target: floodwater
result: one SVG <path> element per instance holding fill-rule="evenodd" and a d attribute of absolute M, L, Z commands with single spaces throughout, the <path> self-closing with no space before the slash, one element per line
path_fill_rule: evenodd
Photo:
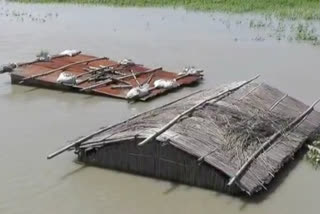
<path fill-rule="evenodd" d="M 129 57 L 148 66 L 162 66 L 168 70 L 179 71 L 186 65 L 194 65 L 205 69 L 205 79 L 199 87 L 186 88 L 148 103 L 131 104 L 121 100 L 20 86 L 11 86 L 8 74 L 0 75 L 0 213 L 64 214 L 127 213 L 239 213 L 250 214 L 291 213 L 318 213 L 319 185 L 320 174 L 303 160 L 294 162 L 280 177 L 271 188 L 270 193 L 252 200 L 236 198 L 212 191 L 109 170 L 82 166 L 74 163 L 74 153 L 65 153 L 50 161 L 46 160 L 46 155 L 78 136 L 84 135 L 102 126 L 120 121 L 132 115 L 155 107 L 201 88 L 214 87 L 219 84 L 237 80 L 245 80 L 259 73 L 264 81 L 283 90 L 309 104 L 320 96 L 320 59 L 320 48 L 309 44 L 281 41 L 271 38 L 262 40 L 252 39 L 265 34 L 249 27 L 246 23 L 256 16 L 192 12 L 181 9 L 167 9 L 111 8 L 98 6 L 10 4 L 2 3 L 0 7 L 0 64 L 10 62 L 19 62 L 33 59 L 40 50 L 47 50 L 54 54 L 65 49 L 75 48 L 87 53 L 119 59 Z"/>

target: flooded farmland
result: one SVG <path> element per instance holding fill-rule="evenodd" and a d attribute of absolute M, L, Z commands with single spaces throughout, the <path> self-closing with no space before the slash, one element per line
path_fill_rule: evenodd
<path fill-rule="evenodd" d="M 305 34 L 297 36 L 294 25 L 301 22 L 285 21 L 270 17 L 261 17 L 253 14 L 233 15 L 229 14 L 192 12 L 183 9 L 119 8 L 101 6 L 16 4 L 1 2 L 0 7 L 0 64 L 32 60 L 43 49 L 55 54 L 65 49 L 78 49 L 90 54 L 119 59 L 127 57 L 151 67 L 163 66 L 167 70 L 178 72 L 186 65 L 193 65 L 205 69 L 205 80 L 197 87 L 186 88 L 146 103 L 130 104 L 122 100 L 20 86 L 10 84 L 10 77 L 6 74 L 0 76 L 0 114 L 1 118 L 0 133 L 1 144 L 0 157 L 0 213 L 68 214 L 103 213 L 236 213 L 252 214 L 287 213 L 293 214 L 305 212 L 318 214 L 318 184 L 320 173 L 303 160 L 293 162 L 288 169 L 273 183 L 269 193 L 254 199 L 236 198 L 212 191 L 114 171 L 79 165 L 74 162 L 75 154 L 66 153 L 50 161 L 46 160 L 46 155 L 55 150 L 68 140 L 88 133 L 102 126 L 120 121 L 132 115 L 158 106 L 201 88 L 207 88 L 237 80 L 247 79 L 257 74 L 261 74 L 261 79 L 272 85 L 309 104 L 319 97 L 320 86 L 319 82 L 320 48 L 317 44 L 319 28 L 318 23 L 303 24 Z"/>

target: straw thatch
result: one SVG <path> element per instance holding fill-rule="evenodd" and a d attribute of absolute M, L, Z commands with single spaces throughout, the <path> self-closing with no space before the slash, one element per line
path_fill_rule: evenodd
<path fill-rule="evenodd" d="M 91 137 L 76 147 L 76 151 L 79 155 L 80 160 L 97 165 L 135 172 L 137 173 L 179 181 L 190 184 L 212 188 L 228 192 L 236 192 L 236 188 L 251 194 L 260 190 L 266 186 L 286 161 L 290 159 L 320 124 L 320 114 L 314 110 L 309 114 L 295 127 L 284 133 L 261 152 L 248 164 L 249 157 L 254 153 L 279 130 L 283 130 L 303 112 L 308 109 L 306 105 L 263 83 L 251 83 L 220 99 L 215 99 L 208 102 L 181 118 L 171 127 L 152 141 L 141 146 L 136 145 L 158 131 L 178 115 L 202 101 L 231 89 L 238 87 L 243 82 L 238 82 L 215 89 L 200 91 L 170 104 L 144 113 L 127 121 L 114 126 L 103 132 Z M 138 168 L 132 169 L 133 159 L 122 157 L 133 153 L 140 157 Z M 170 169 L 156 165 L 163 161 L 167 163 L 172 162 L 176 165 L 181 165 L 182 169 Z M 235 178 L 240 168 L 247 163 L 248 167 L 235 180 L 235 185 L 229 186 L 227 184 L 230 178 Z M 192 171 L 197 167 L 211 172 L 208 174 Z M 220 181 L 220 185 L 215 184 Z"/>

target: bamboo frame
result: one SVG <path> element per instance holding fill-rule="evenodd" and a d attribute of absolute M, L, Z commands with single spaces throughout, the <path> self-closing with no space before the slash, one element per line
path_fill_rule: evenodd
<path fill-rule="evenodd" d="M 262 152 L 270 145 L 276 142 L 278 138 L 282 136 L 284 133 L 288 132 L 292 129 L 294 128 L 310 114 L 314 109 L 315 105 L 317 105 L 320 100 L 319 98 L 318 100 L 313 103 L 307 110 L 300 115 L 293 121 L 283 130 L 280 130 L 270 137 L 266 142 L 262 144 L 260 148 L 250 156 L 250 157 L 242 166 L 237 172 L 230 180 L 228 183 L 228 186 L 233 185 L 236 181 L 247 168 L 252 162 L 254 160 L 255 160 L 258 155 Z"/>
<path fill-rule="evenodd" d="M 246 85 L 255 80 L 260 76 L 258 75 L 253 78 L 245 82 L 234 88 L 221 93 L 217 95 L 204 100 L 178 115 L 168 123 L 164 126 L 158 131 L 152 135 L 150 136 L 140 143 L 137 145 L 141 146 L 151 141 L 163 133 L 170 128 L 176 123 L 184 116 L 191 113 L 192 112 L 199 107 L 212 100 L 216 100 L 212 103 L 216 103 L 229 95 L 235 91 Z"/>
<path fill-rule="evenodd" d="M 85 91 L 92 90 L 100 86 L 109 84 L 113 82 L 115 80 L 109 79 L 104 81 L 82 89 L 79 91 Z M 151 69 L 147 71 L 135 74 L 137 75 L 135 76 L 139 76 L 141 75 L 150 73 L 160 70 L 162 70 L 162 67 L 158 67 L 160 68 Z M 133 76 L 131 73 L 130 75 L 128 75 L 117 78 L 117 80 L 121 80 L 129 78 Z"/>
<path fill-rule="evenodd" d="M 119 125 L 126 123 L 131 120 L 136 118 L 144 114 L 146 114 L 153 111 L 154 109 L 151 110 L 137 114 L 128 119 L 124 120 L 121 122 L 110 126 L 104 127 L 90 134 L 79 139 L 60 149 L 55 152 L 52 153 L 47 156 L 47 159 L 51 159 L 59 155 L 73 147 L 77 146 L 93 137 Z M 160 109 L 175 103 L 182 100 L 199 93 L 203 91 L 204 90 L 200 90 L 195 92 L 178 99 L 175 100 L 164 105 L 160 106 L 157 108 L 156 109 Z"/>

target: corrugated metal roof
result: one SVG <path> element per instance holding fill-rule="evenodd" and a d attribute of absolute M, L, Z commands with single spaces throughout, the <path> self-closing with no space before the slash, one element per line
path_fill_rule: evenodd
<path fill-rule="evenodd" d="M 87 88 L 84 92 L 126 99 L 126 96 L 131 87 L 122 87 L 122 85 L 126 84 L 133 87 L 137 87 L 139 86 L 132 73 L 134 73 L 139 83 L 144 83 L 150 79 L 150 93 L 138 99 L 144 101 L 167 92 L 172 89 L 158 88 L 154 88 L 154 82 L 159 79 L 170 80 L 176 79 L 178 84 L 178 88 L 183 86 L 192 84 L 199 81 L 203 76 L 197 75 L 188 75 L 180 76 L 176 73 L 166 71 L 161 68 L 157 69 L 151 69 L 139 64 L 127 65 L 123 65 L 118 62 L 108 59 L 100 59 L 96 57 L 82 54 L 79 54 L 71 57 L 67 56 L 53 58 L 49 61 L 37 62 L 20 66 L 11 73 L 12 81 L 14 83 L 21 83 L 21 84 L 45 87 L 56 89 L 61 89 L 81 91 Z M 80 84 L 64 86 L 57 82 L 57 79 L 62 72 L 66 72 L 79 77 L 77 80 Z M 105 76 L 105 79 L 101 80 L 94 79 L 93 76 L 97 74 L 91 71 L 95 68 L 100 68 L 104 66 L 113 68 L 117 72 L 109 73 L 112 80 L 108 79 L 109 76 Z M 72 65 L 68 68 L 59 70 L 43 76 L 43 74 L 70 64 L 92 59 L 93 61 L 86 63 L 81 63 Z M 118 81 L 119 77 L 122 81 Z M 22 82 L 21 80 L 26 80 Z"/>

